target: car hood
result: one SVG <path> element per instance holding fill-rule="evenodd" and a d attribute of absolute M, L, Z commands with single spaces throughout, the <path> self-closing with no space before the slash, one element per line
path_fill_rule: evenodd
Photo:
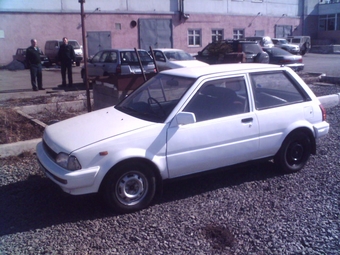
<path fill-rule="evenodd" d="M 56 123 L 46 127 L 44 134 L 44 140 L 52 150 L 58 153 L 62 151 L 68 153 L 91 144 L 98 142 L 102 140 L 136 130 L 147 126 L 154 125 L 154 123 L 136 118 L 121 112 L 112 107 L 108 107 L 100 110 L 85 114 Z"/>

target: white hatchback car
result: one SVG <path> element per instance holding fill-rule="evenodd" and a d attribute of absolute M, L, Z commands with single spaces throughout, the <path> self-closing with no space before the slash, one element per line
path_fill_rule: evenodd
<path fill-rule="evenodd" d="M 201 67 L 173 69 L 158 74 L 137 89 L 117 105 L 62 121 L 46 127 L 42 141 L 37 146 L 37 157 L 47 176 L 66 192 L 74 195 L 92 193 L 101 191 L 110 207 L 120 212 L 130 212 L 147 207 L 160 191 L 163 180 L 179 177 L 259 159 L 272 159 L 284 172 L 294 172 L 303 168 L 311 153 L 316 154 L 316 140 L 329 132 L 329 125 L 325 120 L 326 114 L 318 99 L 298 75 L 290 68 L 267 64 L 224 64 Z"/>
<path fill-rule="evenodd" d="M 195 57 L 184 51 L 179 49 L 165 48 L 161 48 L 157 49 L 153 49 L 154 55 L 159 72 L 160 71 L 177 68 L 189 67 L 204 66 L 208 66 L 208 64 L 204 62 L 195 59 Z"/>

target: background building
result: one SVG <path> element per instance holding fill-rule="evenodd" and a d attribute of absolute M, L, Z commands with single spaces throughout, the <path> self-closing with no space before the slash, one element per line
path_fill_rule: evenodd
<path fill-rule="evenodd" d="M 340 43 L 340 1 L 332 0 L 206 0 L 86 0 L 84 6 L 86 15 L 85 26 L 89 57 L 102 48 L 129 48 L 170 47 L 182 49 L 195 54 L 211 41 L 223 38 L 232 38 L 236 39 L 256 35 L 267 35 L 271 37 L 285 37 L 289 35 L 308 35 L 312 37 L 312 42 L 323 43 Z M 0 0 L 0 64 L 7 64 L 11 61 L 17 47 L 29 47 L 31 38 L 36 38 L 42 50 L 46 41 L 52 39 L 60 39 L 65 36 L 71 39 L 76 39 L 82 45 L 80 6 L 77 0 L 50 0 L 46 1 L 36 0 Z"/>

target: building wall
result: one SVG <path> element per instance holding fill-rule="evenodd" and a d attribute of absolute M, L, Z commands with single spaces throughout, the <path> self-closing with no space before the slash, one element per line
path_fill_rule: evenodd
<path fill-rule="evenodd" d="M 303 31 L 300 16 L 304 7 L 299 0 L 285 0 L 265 1 L 261 3 L 255 3 L 250 0 L 239 1 L 225 0 L 200 0 L 200 4 L 195 0 L 144 0 L 142 5 L 140 0 L 102 0 L 98 1 L 87 0 L 84 5 L 86 14 L 85 25 L 86 31 L 111 31 L 112 47 L 139 47 L 138 27 L 129 27 L 132 20 L 137 21 L 142 18 L 157 18 L 172 19 L 173 29 L 173 47 L 182 49 L 195 54 L 211 41 L 211 29 L 224 29 L 224 38 L 233 38 L 233 28 L 245 29 L 245 36 L 254 36 L 256 30 L 264 30 L 266 35 L 273 37 L 275 32 L 275 25 L 289 25 L 293 27 L 295 35 L 301 35 Z M 18 47 L 29 47 L 31 38 L 36 38 L 41 49 L 44 49 L 45 41 L 51 39 L 60 39 L 65 36 L 71 39 L 76 39 L 82 45 L 80 6 L 77 0 L 50 0 L 46 1 L 36 0 L 0 0 L 0 65 L 8 64 L 12 60 L 12 56 Z M 200 47 L 189 47 L 187 41 L 187 29 L 202 29 L 202 41 Z M 184 12 L 190 15 L 188 20 L 180 16 L 181 5 L 183 1 Z M 309 3 L 316 0 L 304 0 Z"/>

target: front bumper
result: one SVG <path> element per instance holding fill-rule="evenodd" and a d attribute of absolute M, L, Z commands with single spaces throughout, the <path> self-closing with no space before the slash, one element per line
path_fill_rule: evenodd
<path fill-rule="evenodd" d="M 44 149 L 42 141 L 37 144 L 36 151 L 38 160 L 41 168 L 48 178 L 61 187 L 63 191 L 75 195 L 86 194 L 96 192 L 98 189 L 95 184 L 95 181 L 100 168 L 99 166 L 88 168 L 90 169 L 83 169 L 75 171 L 69 171 L 63 168 L 56 164 L 54 160 L 50 158 Z"/>

